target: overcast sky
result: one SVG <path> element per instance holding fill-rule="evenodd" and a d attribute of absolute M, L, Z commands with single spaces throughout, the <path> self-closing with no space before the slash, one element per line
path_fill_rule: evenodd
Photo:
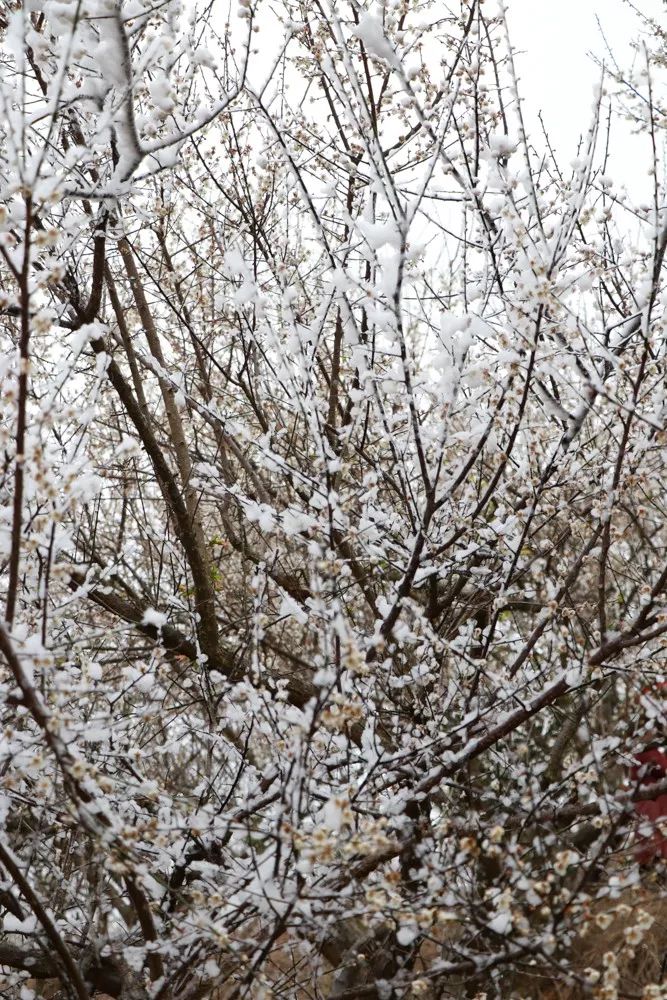
<path fill-rule="evenodd" d="M 508 14 L 513 43 L 522 52 L 517 58 L 517 68 L 521 79 L 520 88 L 530 129 L 538 128 L 537 111 L 541 110 L 552 141 L 567 162 L 575 155 L 578 137 L 586 131 L 590 121 L 593 90 L 601 74 L 589 53 L 593 53 L 609 62 L 605 39 L 621 67 L 628 68 L 634 59 L 630 41 L 640 33 L 641 21 L 630 5 L 623 0 L 507 0 Z M 616 149 L 613 173 L 637 195 L 647 188 L 648 178 L 641 164 L 648 163 L 649 150 L 645 140 L 631 137 L 627 125 L 618 121 L 614 126 L 616 136 L 611 145 Z M 645 13 L 667 20 L 667 0 L 636 0 L 634 6 Z M 539 146 L 539 132 L 535 137 Z"/>
<path fill-rule="evenodd" d="M 544 144 L 537 114 L 541 111 L 552 142 L 564 168 L 575 157 L 579 136 L 585 135 L 590 124 L 594 89 L 600 80 L 600 70 L 592 55 L 609 65 L 612 56 L 623 70 L 629 69 L 638 58 L 630 45 L 641 34 L 642 20 L 633 7 L 667 25 L 667 0 L 504 0 L 507 7 L 511 37 L 517 53 L 516 60 L 527 130 L 539 150 Z M 634 200 L 640 202 L 646 199 L 651 183 L 647 173 L 651 154 L 648 136 L 633 137 L 627 123 L 617 119 L 613 124 L 611 145 L 613 157 L 610 173 L 616 181 L 626 184 Z M 258 37 L 260 50 L 272 51 L 282 38 L 282 32 L 263 31 Z M 264 81 L 266 62 L 251 62 L 250 75 L 258 73 L 256 84 Z M 489 7 L 494 7 L 500 0 L 490 0 Z"/>

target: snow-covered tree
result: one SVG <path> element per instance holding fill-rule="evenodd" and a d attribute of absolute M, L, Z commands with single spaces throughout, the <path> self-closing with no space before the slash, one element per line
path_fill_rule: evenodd
<path fill-rule="evenodd" d="M 240 0 L 235 11 L 171 0 L 32 0 L 3 7 L 0 48 L 0 680 L 0 965 L 3 996 L 121 997 L 140 999 L 541 997 L 555 980 L 563 997 L 660 997 L 666 939 L 660 820 L 667 812 L 667 756 L 661 750 L 667 705 L 667 322 L 662 275 L 667 236 L 664 166 L 664 33 L 651 22 L 631 73 L 602 71 L 577 159 L 563 163 L 545 135 L 527 136 L 505 10 L 492 1 Z M 651 198 L 639 204 L 613 178 L 616 115 L 622 114 L 642 139 Z"/>

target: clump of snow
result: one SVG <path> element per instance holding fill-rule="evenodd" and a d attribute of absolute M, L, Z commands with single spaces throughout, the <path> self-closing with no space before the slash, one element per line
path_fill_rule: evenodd
<path fill-rule="evenodd" d="M 362 16 L 358 25 L 353 32 L 363 43 L 368 53 L 387 62 L 395 68 L 400 65 L 394 50 L 385 35 L 381 17 L 371 13 L 367 13 Z"/>
<path fill-rule="evenodd" d="M 489 151 L 492 157 L 498 158 L 511 155 L 516 149 L 518 144 L 512 137 L 504 133 L 497 133 L 490 136 L 489 141 Z"/>
<path fill-rule="evenodd" d="M 149 626 L 153 626 L 159 629 L 163 627 L 167 622 L 167 616 L 163 613 L 151 608 L 149 608 L 144 611 L 142 618 L 142 625 Z"/>
<path fill-rule="evenodd" d="M 331 830 L 335 832 L 339 832 L 343 824 L 343 813 L 339 801 L 335 798 L 331 798 L 325 804 L 322 811 L 324 823 Z"/>
<path fill-rule="evenodd" d="M 6 913 L 3 919 L 3 928 L 6 933 L 31 934 L 35 932 L 37 925 L 36 917 L 31 915 L 22 920 L 10 913 Z"/>
<path fill-rule="evenodd" d="M 487 923 L 487 927 L 495 933 L 505 935 L 511 930 L 512 924 L 512 916 L 510 912 L 503 911 L 495 916 Z"/>
<path fill-rule="evenodd" d="M 416 924 L 410 923 L 402 926 L 398 931 L 396 937 L 398 944 L 404 947 L 407 947 L 412 944 L 419 934 L 419 929 Z"/>

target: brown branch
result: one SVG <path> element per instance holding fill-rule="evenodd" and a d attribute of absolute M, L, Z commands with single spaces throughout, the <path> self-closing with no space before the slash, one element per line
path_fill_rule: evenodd
<path fill-rule="evenodd" d="M 16 451 L 14 459 L 15 463 L 8 587 L 5 618 L 11 629 L 14 620 L 18 590 L 22 529 L 25 456 L 29 370 L 29 344 L 31 331 L 30 314 L 30 245 L 32 218 L 31 195 L 25 197 L 25 240 L 22 264 L 18 279 L 20 298 L 19 370 L 18 377 L 18 410 L 15 443 Z"/>
<path fill-rule="evenodd" d="M 236 672 L 233 664 L 225 663 L 218 648 L 218 634 L 214 602 L 214 593 L 206 560 L 181 491 L 157 441 L 117 362 L 111 356 L 107 369 L 107 374 L 139 436 L 152 465 L 169 509 L 172 514 L 177 535 L 183 547 L 192 575 L 198 612 L 201 618 L 200 637 L 201 645 L 210 665 L 231 677 Z M 106 344 L 100 337 L 90 342 L 93 349 L 98 354 L 106 353 Z"/>
<path fill-rule="evenodd" d="M 61 937 L 55 924 L 38 896 L 22 872 L 13 854 L 4 844 L 0 841 L 0 858 L 8 873 L 23 895 L 35 916 L 38 920 L 63 966 L 68 978 L 80 1000 L 89 1000 L 89 993 L 78 966 Z"/>
<path fill-rule="evenodd" d="M 157 933 L 150 906 L 145 896 L 135 881 L 133 877 L 126 877 L 125 882 L 128 893 L 138 919 L 145 942 L 152 943 L 158 940 Z M 160 979 L 164 976 L 164 967 L 161 955 L 157 951 L 149 950 L 147 960 L 150 976 L 153 981 Z"/>
<path fill-rule="evenodd" d="M 198 650 L 196 642 L 186 636 L 177 628 L 167 623 L 159 627 L 143 622 L 148 605 L 143 607 L 118 595 L 109 589 L 87 583 L 85 574 L 78 570 L 70 569 L 70 590 L 82 589 L 91 601 L 136 628 L 142 634 L 163 646 L 168 652 L 186 657 L 194 663 L 198 663 Z M 288 702 L 301 708 L 318 692 L 310 680 L 311 666 L 292 651 L 284 649 L 268 637 L 261 641 L 273 653 L 298 667 L 298 672 L 292 670 L 284 674 L 274 673 L 271 680 L 287 679 Z M 221 654 L 217 660 L 205 663 L 207 669 L 216 670 L 231 680 L 239 680 L 244 672 L 242 666 L 234 661 L 234 652 L 221 646 Z"/>
<path fill-rule="evenodd" d="M 192 466 L 182 420 L 175 399 L 174 387 L 159 373 L 158 378 L 183 491 L 182 503 L 185 507 L 185 517 L 181 517 L 179 528 L 193 578 L 196 608 L 200 618 L 199 637 L 203 651 L 210 661 L 217 660 L 219 639 L 216 611 L 215 591 L 212 582 L 207 548 L 198 509 L 198 498 L 191 484 Z M 157 328 L 146 297 L 142 281 L 137 269 L 132 248 L 124 236 L 118 242 L 118 246 L 151 353 L 160 366 L 161 372 L 167 369 Z"/>
<path fill-rule="evenodd" d="M 46 979 L 59 978 L 60 968 L 56 962 L 44 953 L 23 951 L 20 947 L 7 943 L 0 943 L 0 967 L 6 967 L 29 972 L 32 978 L 39 979 Z"/>
<path fill-rule="evenodd" d="M 91 285 L 91 290 L 88 302 L 84 309 L 80 311 L 77 323 L 74 327 L 93 322 L 97 316 L 101 304 L 106 261 L 106 231 L 109 215 L 108 211 L 104 211 L 96 232 L 93 245 L 93 263 Z"/>

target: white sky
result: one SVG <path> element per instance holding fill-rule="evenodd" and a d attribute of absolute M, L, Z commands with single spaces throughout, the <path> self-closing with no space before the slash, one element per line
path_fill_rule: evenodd
<path fill-rule="evenodd" d="M 552 143 L 566 165 L 575 156 L 578 137 L 585 133 L 590 122 L 593 89 L 600 79 L 600 70 L 591 57 L 592 52 L 609 63 L 610 59 L 605 40 L 620 67 L 627 70 L 635 59 L 630 42 L 639 35 L 641 20 L 625 0 L 508 0 L 508 17 L 513 43 L 520 52 L 516 59 L 527 125 L 539 148 L 542 144 L 537 112 L 541 111 Z M 649 142 L 632 136 L 626 123 L 620 121 L 613 124 L 611 144 L 614 154 L 611 174 L 627 185 L 632 194 L 640 198 L 648 187 Z M 666 0 L 635 0 L 635 8 L 666 23 Z"/>
<path fill-rule="evenodd" d="M 637 55 L 630 44 L 641 35 L 642 21 L 637 10 L 667 25 L 667 0 L 504 0 L 507 8 L 526 126 L 537 149 L 544 149 L 542 130 L 537 117 L 540 110 L 552 144 L 564 169 L 576 155 L 579 137 L 586 134 L 591 120 L 594 89 L 600 80 L 600 70 L 593 57 L 610 65 L 613 58 L 624 72 L 637 65 Z M 634 137 L 627 122 L 617 117 L 612 123 L 610 174 L 616 182 L 626 185 L 633 200 L 640 203 L 649 197 L 651 186 L 648 169 L 652 158 L 648 136 Z M 282 37 L 282 33 L 264 29 L 258 37 L 260 51 L 271 61 L 271 53 Z M 264 81 L 267 65 L 265 61 L 251 59 L 250 75 L 256 85 Z M 601 130 L 598 143 L 604 142 L 605 136 Z M 662 69 L 658 74 L 663 80 L 667 74 Z"/>

